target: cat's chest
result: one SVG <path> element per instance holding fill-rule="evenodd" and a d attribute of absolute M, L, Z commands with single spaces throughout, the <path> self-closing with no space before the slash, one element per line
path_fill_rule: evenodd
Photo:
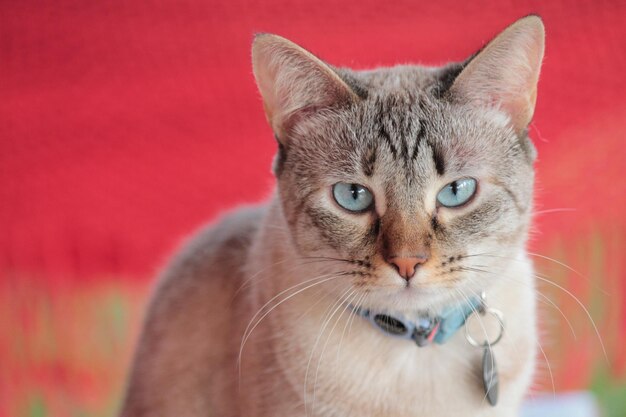
<path fill-rule="evenodd" d="M 282 375 L 288 382 L 296 402 L 306 405 L 307 416 L 344 417 L 357 416 L 361 417 L 390 416 L 399 417 L 471 415 L 475 416 L 510 415 L 505 410 L 513 408 L 506 398 L 518 383 L 511 376 L 520 372 L 519 364 L 529 360 L 527 355 L 522 356 L 509 340 L 496 347 L 494 353 L 503 376 L 504 384 L 501 388 L 502 401 L 493 409 L 485 399 L 485 393 L 481 376 L 483 351 L 470 345 L 465 338 L 464 331 L 458 331 L 447 343 L 419 347 L 412 341 L 399 339 L 383 334 L 361 317 L 345 315 L 321 327 L 316 322 L 303 319 L 282 334 L 289 335 L 288 342 L 279 350 L 293 353 L 276 356 Z"/>
<path fill-rule="evenodd" d="M 369 368 L 371 377 L 363 381 L 364 386 L 352 390 L 337 388 L 327 391 L 324 396 L 329 400 L 330 407 L 335 409 L 334 415 L 327 412 L 320 414 L 326 416 L 335 415 L 345 417 L 372 417 L 376 416 L 413 417 L 434 416 L 443 417 L 464 415 L 481 416 L 497 416 L 508 415 L 505 410 L 510 406 L 504 403 L 495 408 L 486 401 L 480 375 L 480 355 L 470 354 L 463 358 L 453 358 L 425 352 L 415 352 L 423 357 L 418 360 L 396 363 L 392 360 L 387 367 Z M 359 366 L 368 366 L 366 363 Z"/>
<path fill-rule="evenodd" d="M 302 363 L 283 363 L 290 370 L 289 377 L 292 387 L 301 393 L 310 415 L 317 415 L 316 409 L 323 410 L 320 415 L 329 416 L 388 416 L 459 415 L 481 404 L 484 394 L 480 380 L 481 352 L 466 343 L 461 334 L 444 345 L 433 345 L 420 348 L 410 341 L 397 339 L 381 334 L 357 317 L 343 324 L 339 322 L 332 333 L 324 331 L 304 352 Z M 350 326 L 343 332 L 343 326 Z"/>

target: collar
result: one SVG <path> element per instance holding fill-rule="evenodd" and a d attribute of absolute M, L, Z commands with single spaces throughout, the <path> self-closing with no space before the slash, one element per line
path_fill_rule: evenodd
<path fill-rule="evenodd" d="M 469 316 L 475 312 L 484 310 L 484 295 L 469 299 L 467 303 L 446 309 L 438 317 L 423 312 L 419 312 L 413 316 L 409 316 L 385 311 L 379 311 L 358 308 L 351 306 L 352 310 L 369 321 L 375 327 L 389 336 L 412 340 L 420 347 L 426 346 L 432 343 L 443 344 L 449 340 L 465 323 Z"/>

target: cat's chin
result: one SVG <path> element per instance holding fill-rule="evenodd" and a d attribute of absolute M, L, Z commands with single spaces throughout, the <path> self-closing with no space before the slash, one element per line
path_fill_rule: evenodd
<path fill-rule="evenodd" d="M 413 313 L 417 311 L 439 311 L 445 308 L 450 304 L 454 302 L 449 293 L 435 288 L 421 288 L 404 286 L 393 289 L 388 289 L 370 291 L 365 307 L 372 309 L 387 311 L 394 311 L 406 313 Z"/>

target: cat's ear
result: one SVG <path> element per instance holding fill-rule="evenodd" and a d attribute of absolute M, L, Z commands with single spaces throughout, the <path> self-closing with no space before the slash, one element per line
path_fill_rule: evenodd
<path fill-rule="evenodd" d="M 531 15 L 517 21 L 503 31 L 472 58 L 455 80 L 449 91 L 453 98 L 482 105 L 498 107 L 510 116 L 511 125 L 517 133 L 524 132 L 531 120 L 534 112 L 540 68 L 544 52 L 544 41 L 545 35 L 544 26 L 540 17 Z"/>
<path fill-rule="evenodd" d="M 270 34 L 260 34 L 255 37 L 252 47 L 252 59 L 254 76 L 263 99 L 265 110 L 269 123 L 280 141 L 298 116 L 302 116 L 311 111 L 342 105 L 358 99 L 357 95 L 353 91 L 337 74 L 332 68 L 309 52 L 295 44 L 279 36 Z"/>

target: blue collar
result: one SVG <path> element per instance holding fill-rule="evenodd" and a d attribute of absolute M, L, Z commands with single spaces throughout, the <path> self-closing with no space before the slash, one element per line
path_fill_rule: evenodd
<path fill-rule="evenodd" d="M 420 347 L 428 345 L 433 342 L 439 344 L 445 343 L 464 325 L 467 319 L 471 314 L 484 308 L 484 303 L 481 298 L 476 297 L 469 300 L 466 304 L 448 308 L 439 317 L 420 313 L 411 318 L 403 315 L 394 314 L 384 311 L 376 311 L 351 307 L 353 311 L 370 321 L 372 325 L 388 335 L 395 337 L 412 340 Z"/>

